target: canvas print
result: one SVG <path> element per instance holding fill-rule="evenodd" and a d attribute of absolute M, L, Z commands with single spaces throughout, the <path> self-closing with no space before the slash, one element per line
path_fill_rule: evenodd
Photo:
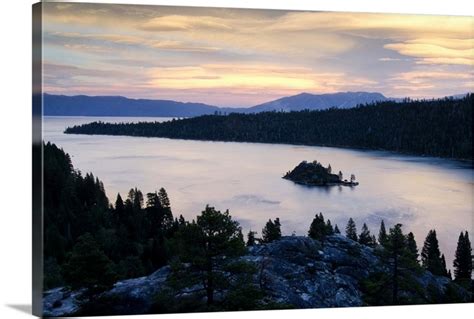
<path fill-rule="evenodd" d="M 34 5 L 33 99 L 34 209 L 34 312 L 41 316 L 76 316 L 404 305 L 473 302 L 472 253 L 473 208 L 472 121 L 474 78 L 473 17 L 334 12 L 263 10 L 54 2 Z"/>

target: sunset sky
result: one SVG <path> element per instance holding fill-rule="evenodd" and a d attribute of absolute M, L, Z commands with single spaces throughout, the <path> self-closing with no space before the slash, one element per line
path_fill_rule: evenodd
<path fill-rule="evenodd" d="M 149 98 L 199 102 L 221 106 L 246 107 L 300 92 L 325 93 L 341 91 L 376 91 L 391 97 L 437 97 L 474 91 L 474 17 L 436 16 L 282 11 L 96 4 L 44 3 L 43 28 L 44 92 L 57 94 L 120 95 L 135 98 Z"/>

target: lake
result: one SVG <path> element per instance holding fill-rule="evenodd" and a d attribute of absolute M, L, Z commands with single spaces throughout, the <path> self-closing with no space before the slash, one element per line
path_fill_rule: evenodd
<path fill-rule="evenodd" d="M 114 203 L 118 191 L 124 198 L 131 187 L 137 187 L 145 194 L 163 187 L 167 190 L 175 217 L 181 214 L 187 219 L 193 219 L 208 204 L 220 210 L 229 209 L 233 218 L 240 222 L 245 233 L 250 229 L 257 231 L 260 237 L 262 227 L 269 218 L 279 217 L 282 224 L 282 232 L 287 235 L 293 234 L 305 235 L 315 214 L 321 212 L 343 231 L 349 217 L 354 218 L 359 232 L 363 222 L 367 223 L 372 233 L 377 235 L 381 219 L 390 227 L 397 223 L 403 224 L 405 232 L 413 231 L 420 249 L 428 231 L 433 228 L 437 230 L 440 246 L 451 269 L 459 231 L 470 230 L 472 242 L 473 217 L 473 197 L 474 189 L 472 164 L 443 159 L 401 155 L 389 152 L 369 151 L 322 147 L 245 143 L 197 141 L 139 137 L 71 135 L 62 134 L 67 126 L 97 121 L 116 122 L 160 121 L 165 118 L 134 118 L 44 117 L 44 140 L 53 142 L 70 154 L 74 167 L 84 173 L 91 172 L 103 181 L 109 199 Z M 354 173 L 360 185 L 356 187 L 309 188 L 281 178 L 285 172 L 293 168 L 303 160 L 316 160 L 326 166 L 330 163 L 334 172 L 343 171 L 345 179 Z"/>

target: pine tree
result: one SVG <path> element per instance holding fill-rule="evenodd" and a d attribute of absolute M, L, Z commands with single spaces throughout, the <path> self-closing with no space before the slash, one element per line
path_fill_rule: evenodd
<path fill-rule="evenodd" d="M 247 241 L 246 245 L 249 246 L 254 246 L 256 243 L 256 237 L 255 239 L 256 232 L 251 230 L 250 230 L 247 235 Z"/>
<path fill-rule="evenodd" d="M 312 238 L 317 240 L 321 240 L 326 236 L 327 232 L 327 226 L 325 223 L 322 213 L 318 214 L 316 214 L 310 226 L 310 228 L 308 232 L 308 236 Z"/>
<path fill-rule="evenodd" d="M 63 274 L 66 281 L 73 289 L 81 288 L 86 288 L 91 295 L 111 287 L 116 278 L 112 261 L 107 257 L 91 234 L 87 233 L 78 238 L 77 242 L 74 246 L 66 263 L 63 268 Z"/>
<path fill-rule="evenodd" d="M 386 244 L 387 240 L 387 234 L 384 222 L 382 219 L 378 236 L 378 241 L 380 245 L 384 246 Z"/>
<path fill-rule="evenodd" d="M 366 224 L 365 222 L 362 227 L 361 233 L 360 233 L 358 242 L 363 245 L 370 246 L 372 245 L 372 238 L 369 230 Z"/>
<path fill-rule="evenodd" d="M 326 223 L 326 235 L 332 235 L 334 234 L 334 230 L 330 220 L 328 219 Z"/>
<path fill-rule="evenodd" d="M 448 274 L 446 260 L 444 254 L 441 255 L 441 260 L 443 276 L 449 277 L 448 276 Z"/>
<path fill-rule="evenodd" d="M 372 242 L 370 246 L 371 247 L 375 247 L 377 244 L 377 240 L 375 236 L 376 235 L 372 235 Z"/>
<path fill-rule="evenodd" d="M 281 238 L 281 226 L 279 218 L 276 218 L 273 222 L 270 218 L 262 230 L 262 240 L 264 243 L 268 243 Z"/>
<path fill-rule="evenodd" d="M 424 245 L 422 249 L 421 255 L 422 265 L 425 269 L 431 272 L 435 275 L 444 276 L 445 272 L 443 268 L 439 246 L 435 230 L 430 230 L 425 240 Z"/>
<path fill-rule="evenodd" d="M 233 220 L 228 211 L 221 212 L 210 206 L 206 206 L 205 210 L 198 216 L 196 221 L 186 224 L 181 231 L 177 235 L 182 247 L 179 253 L 180 258 L 183 263 L 188 263 L 189 267 L 182 264 L 175 265 L 174 274 L 177 282 L 181 282 L 178 286 L 183 287 L 197 282 L 202 283 L 206 292 L 207 305 L 211 306 L 214 302 L 215 291 L 229 287 L 235 279 L 229 278 L 244 271 L 237 263 L 234 267 L 230 267 L 229 260 L 233 257 L 241 256 L 245 251 L 245 245 L 239 223 Z"/>
<path fill-rule="evenodd" d="M 418 256 L 419 258 L 418 250 L 414 235 L 411 231 L 407 236 L 407 246 L 409 253 L 410 258 L 414 263 L 418 264 Z"/>
<path fill-rule="evenodd" d="M 453 263 L 455 280 L 459 281 L 462 280 L 467 280 L 471 279 L 473 263 L 472 262 L 472 251 L 471 244 L 469 238 L 467 230 L 464 234 L 462 232 L 460 233 L 455 254 L 455 258 Z"/>
<path fill-rule="evenodd" d="M 336 224 L 334 228 L 334 233 L 336 234 L 340 234 L 340 231 L 337 224 Z"/>
<path fill-rule="evenodd" d="M 402 224 L 397 224 L 392 228 L 390 229 L 386 244 L 386 248 L 391 257 L 393 262 L 392 273 L 392 304 L 398 304 L 399 281 L 400 269 L 401 264 L 403 256 L 406 251 L 406 239 L 402 232 Z"/>
<path fill-rule="evenodd" d="M 124 209 L 124 203 L 120 194 L 119 192 L 117 195 L 117 196 L 115 204 L 115 207 L 116 211 L 123 211 Z"/>
<path fill-rule="evenodd" d="M 355 241 L 359 240 L 358 239 L 356 226 L 354 220 L 351 218 L 350 217 L 347 225 L 346 228 L 346 237 Z"/>
<path fill-rule="evenodd" d="M 170 208 L 170 201 L 167 193 L 165 189 L 164 188 L 160 188 L 159 193 L 158 191 L 158 195 L 160 202 L 161 206 L 165 208 Z"/>

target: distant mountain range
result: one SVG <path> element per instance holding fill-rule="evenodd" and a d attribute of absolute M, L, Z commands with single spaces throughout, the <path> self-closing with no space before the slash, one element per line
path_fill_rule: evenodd
<path fill-rule="evenodd" d="M 152 117 L 191 117 L 209 114 L 213 114 L 217 112 L 226 113 L 255 113 L 267 111 L 297 111 L 306 109 L 313 110 L 327 109 L 332 107 L 341 108 L 350 108 L 362 104 L 369 104 L 377 101 L 400 100 L 395 98 L 387 98 L 383 94 L 375 92 L 339 92 L 327 94 L 317 94 L 303 93 L 282 98 L 247 108 L 228 108 L 198 103 L 187 103 L 168 100 L 132 99 L 120 96 L 90 96 L 82 95 L 72 96 L 44 94 L 44 115 L 49 116 L 97 116 Z"/>
<path fill-rule="evenodd" d="M 84 95 L 72 96 L 44 94 L 44 109 L 43 114 L 47 116 L 117 116 L 170 117 L 192 117 L 207 114 L 211 114 L 220 110 L 220 108 L 200 103 L 186 103 L 167 100 L 132 99 L 120 96 L 86 96 Z"/>
<path fill-rule="evenodd" d="M 328 109 L 332 107 L 341 108 L 349 108 L 354 107 L 360 104 L 372 103 L 378 101 L 393 100 L 386 97 L 380 93 L 362 92 L 338 92 L 340 93 L 320 94 L 302 93 L 294 96 L 285 97 L 249 108 L 248 112 L 255 112 L 271 111 L 275 110 L 280 111 L 300 111 L 305 109 L 314 110 Z"/>

